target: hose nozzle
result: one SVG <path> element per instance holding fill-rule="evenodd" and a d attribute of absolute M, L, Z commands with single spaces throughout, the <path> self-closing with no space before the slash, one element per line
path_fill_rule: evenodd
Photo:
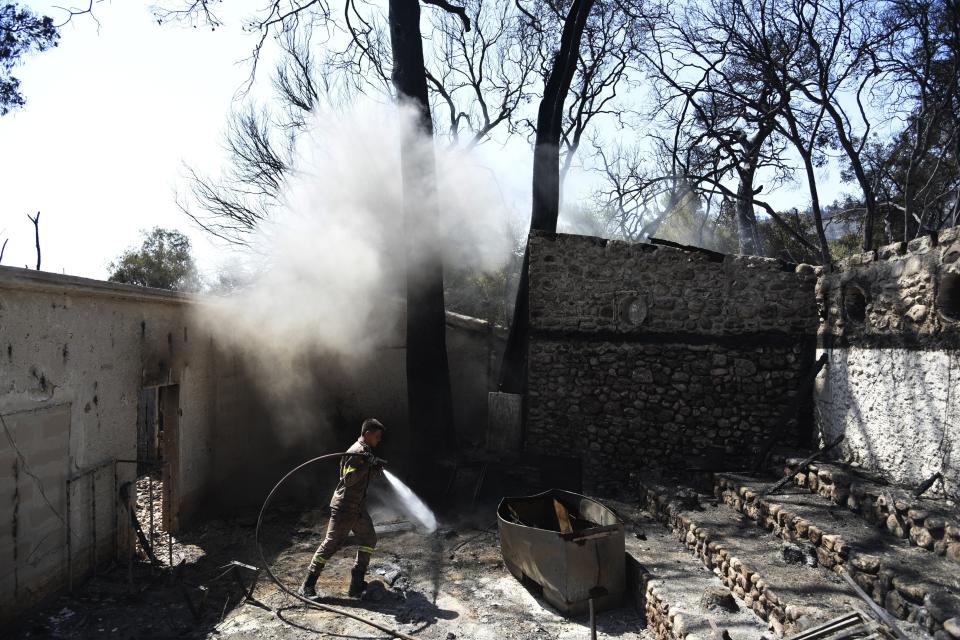
<path fill-rule="evenodd" d="M 384 459 L 376 456 L 372 454 L 366 454 L 371 464 L 376 465 L 383 466 L 387 466 L 387 461 Z"/>

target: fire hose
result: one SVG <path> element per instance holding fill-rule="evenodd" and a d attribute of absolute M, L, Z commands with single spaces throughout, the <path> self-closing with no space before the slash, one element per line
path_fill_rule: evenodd
<path fill-rule="evenodd" d="M 344 452 L 323 455 L 306 461 L 291 470 L 276 483 L 268 494 L 263 503 L 258 516 L 255 532 L 255 543 L 264 570 L 273 582 L 284 592 L 310 607 L 350 618 L 389 634 L 393 637 L 400 638 L 404 640 L 417 640 L 415 637 L 365 618 L 351 612 L 329 606 L 302 596 L 284 585 L 272 571 L 265 557 L 260 540 L 262 521 L 272 498 L 282 484 L 289 478 L 304 467 L 316 462 L 333 458 L 341 458 L 348 455 L 357 455 Z M 384 460 L 371 456 L 370 457 L 373 464 L 385 464 Z"/>

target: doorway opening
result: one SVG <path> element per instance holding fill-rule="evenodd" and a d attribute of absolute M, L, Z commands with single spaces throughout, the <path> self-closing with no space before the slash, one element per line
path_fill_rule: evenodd
<path fill-rule="evenodd" d="M 163 558 L 171 553 L 172 541 L 169 535 L 179 530 L 179 494 L 177 483 L 179 464 L 179 385 L 143 387 L 138 395 L 137 444 L 136 517 L 150 546 L 158 559 L 172 562 L 172 558 Z"/>

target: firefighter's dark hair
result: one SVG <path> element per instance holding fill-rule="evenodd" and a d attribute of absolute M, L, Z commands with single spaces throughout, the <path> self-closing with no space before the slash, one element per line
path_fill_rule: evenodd
<path fill-rule="evenodd" d="M 362 423 L 361 430 L 361 436 L 369 432 L 380 431 L 385 431 L 384 425 L 378 420 L 374 418 L 368 418 Z"/>

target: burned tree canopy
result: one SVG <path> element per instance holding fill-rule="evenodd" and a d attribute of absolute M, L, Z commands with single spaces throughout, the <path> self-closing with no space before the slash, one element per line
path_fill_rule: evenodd
<path fill-rule="evenodd" d="M 568 169 L 588 123 L 607 108 L 607 104 L 625 76 L 627 67 L 635 49 L 639 47 L 644 9 L 641 2 L 618 1 L 573 0 L 568 6 L 564 3 L 534 2 L 528 7 L 519 4 L 527 19 L 525 27 L 545 51 L 543 67 L 545 82 L 536 122 L 532 179 L 531 231 L 556 231 L 559 216 L 563 173 Z M 499 387 L 503 391 L 517 393 L 523 390 L 528 326 L 528 258 L 524 257 L 508 341 L 502 364 Z M 561 142 L 566 145 L 566 159 L 561 173 Z M 572 85 L 575 87 L 573 105 L 566 108 Z"/>

